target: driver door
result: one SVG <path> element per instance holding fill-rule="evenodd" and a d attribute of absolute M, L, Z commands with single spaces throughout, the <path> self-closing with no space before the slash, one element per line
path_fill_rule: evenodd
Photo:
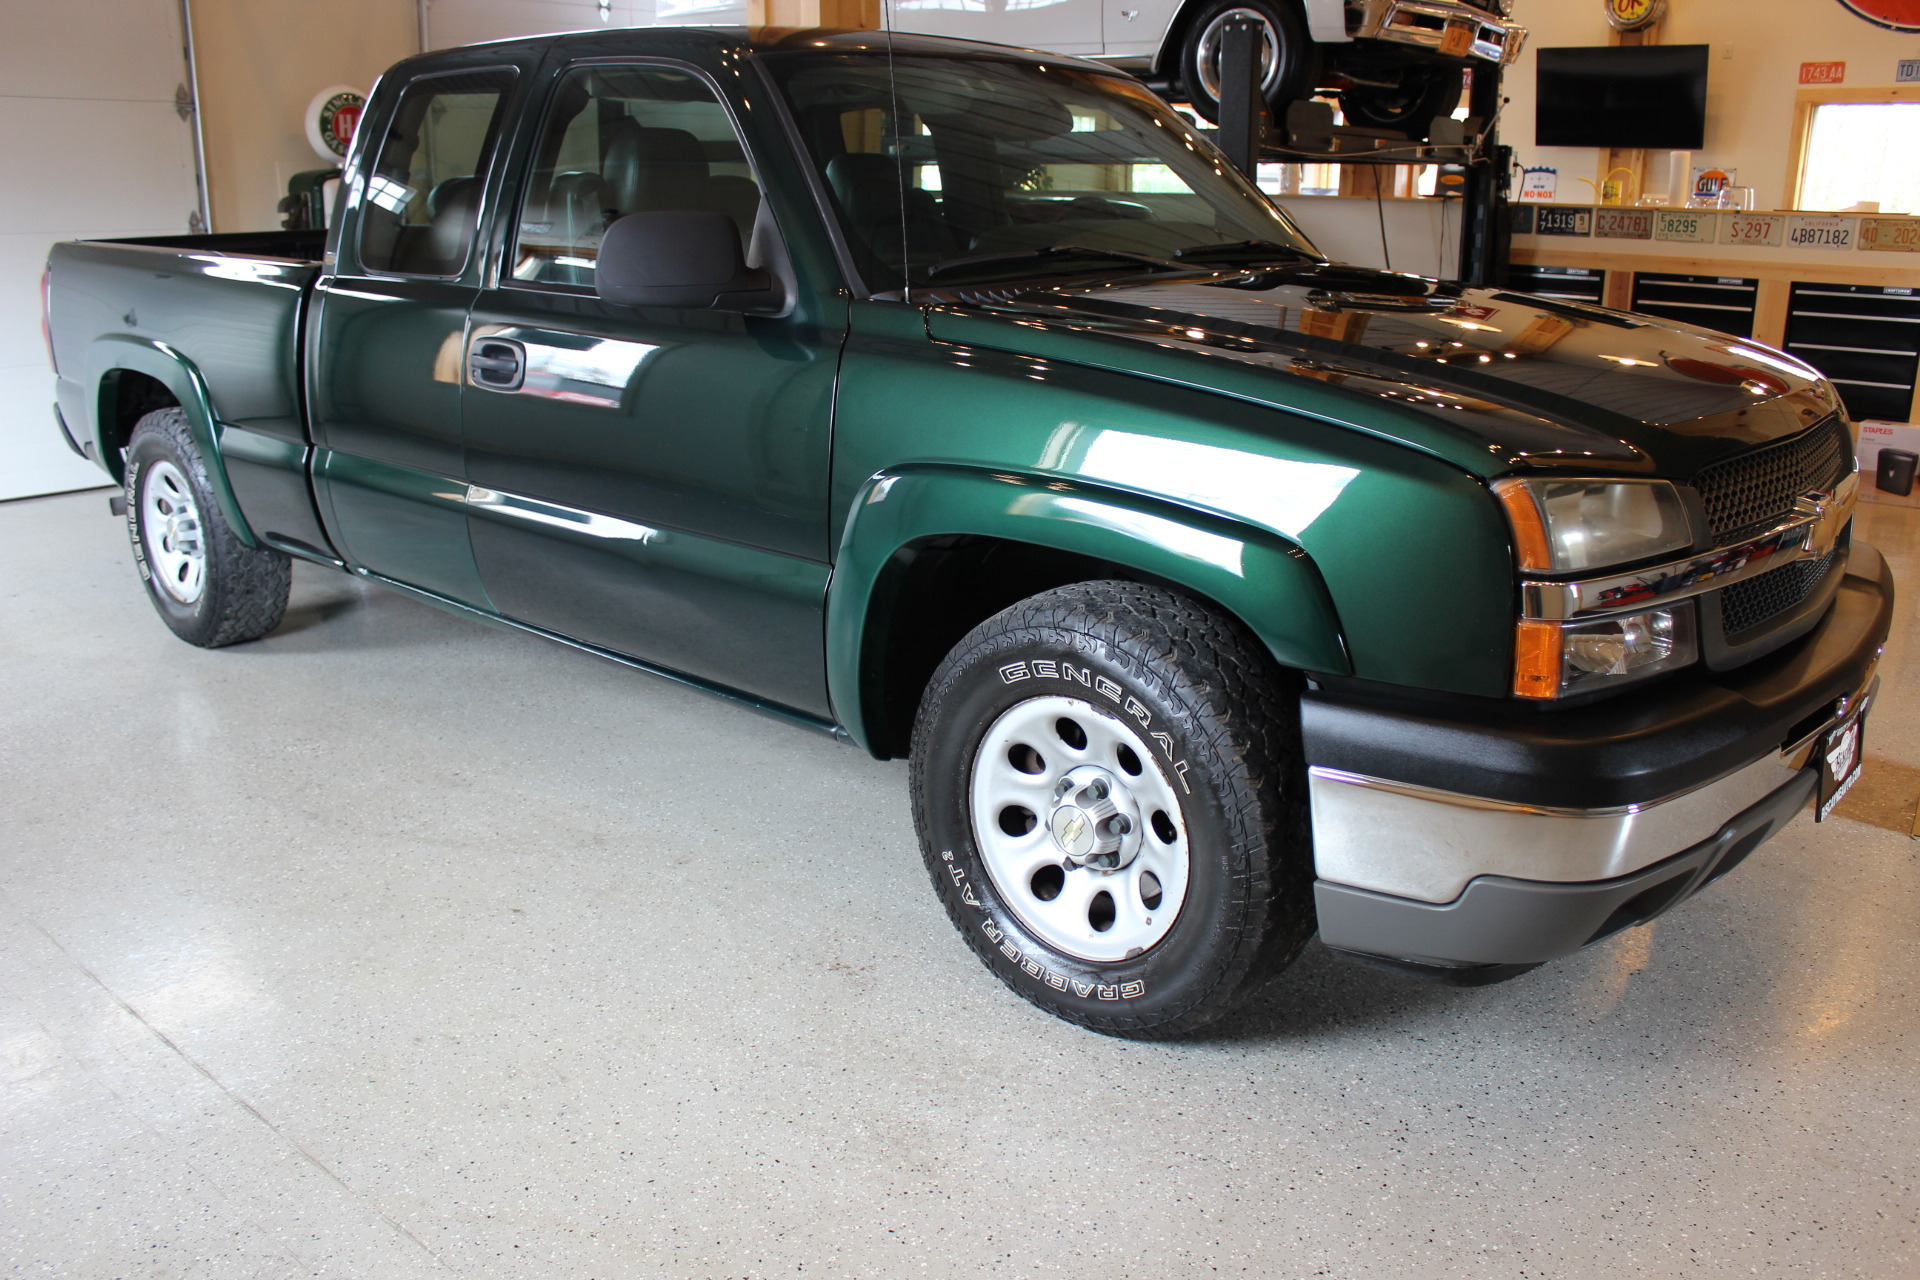
<path fill-rule="evenodd" d="M 832 392 L 846 308 L 794 279 L 732 112 L 703 73 L 683 63 L 599 61 L 561 68 L 523 166 L 516 207 L 506 207 L 505 262 L 473 307 L 463 368 L 468 527 L 481 580 L 500 613 L 559 635 L 823 718 L 829 715 L 824 682 L 823 608 L 828 568 L 827 495 Z M 593 289 L 599 242 L 610 222 L 630 212 L 687 209 L 724 213 L 732 219 L 752 264 L 787 273 L 791 309 L 779 316 L 607 303 Z"/>

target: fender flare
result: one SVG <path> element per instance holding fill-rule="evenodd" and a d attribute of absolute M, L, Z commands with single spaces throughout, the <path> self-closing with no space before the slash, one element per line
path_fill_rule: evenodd
<path fill-rule="evenodd" d="M 870 478 L 854 496 L 829 585 L 826 612 L 828 694 L 838 722 L 870 754 L 882 736 L 884 662 L 892 593 L 904 575 L 897 553 L 929 539 L 948 536 L 979 536 L 1104 559 L 1182 586 L 1229 611 L 1252 630 L 1283 667 L 1345 675 L 1352 670 L 1337 613 L 1317 567 L 1301 546 L 1277 534 L 1159 499 L 1059 478 L 928 463 L 884 471 Z"/>
<path fill-rule="evenodd" d="M 211 393 L 197 366 L 180 351 L 161 341 L 125 334 L 108 334 L 98 338 L 88 347 L 85 385 L 92 389 L 92 433 L 97 453 L 117 480 L 125 477 L 116 449 L 112 448 L 107 429 L 115 411 L 115 376 L 124 370 L 149 376 L 167 387 L 185 414 L 223 516 L 241 542 L 251 548 L 259 545 L 233 493 L 220 446 L 221 426 L 213 410 Z"/>

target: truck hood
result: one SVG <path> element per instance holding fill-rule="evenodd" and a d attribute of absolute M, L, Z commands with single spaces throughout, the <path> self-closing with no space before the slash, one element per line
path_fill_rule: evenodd
<path fill-rule="evenodd" d="M 1196 385 L 1298 411 L 1303 407 L 1453 458 L 1479 473 L 1572 467 L 1686 478 L 1726 456 L 1802 431 L 1840 408 L 1832 387 L 1810 365 L 1749 340 L 1595 306 L 1495 289 L 1465 289 L 1415 277 L 1328 263 L 1286 269 L 1173 280 L 1148 277 L 1030 289 L 942 290 L 931 299 L 927 327 L 936 340 L 1012 350 Z M 1335 390 L 1348 413 L 1329 413 L 1325 394 L 1305 394 L 1304 380 Z M 1062 342 L 1074 336 L 1104 338 L 1102 342 Z"/>

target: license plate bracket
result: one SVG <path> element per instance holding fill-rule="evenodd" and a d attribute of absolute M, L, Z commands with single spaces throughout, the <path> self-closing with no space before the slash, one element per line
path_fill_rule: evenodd
<path fill-rule="evenodd" d="M 1451 22 L 1447 26 L 1439 46 L 1440 51 L 1443 55 L 1453 57 L 1466 57 L 1471 54 L 1476 38 L 1476 30 L 1473 25 L 1459 22 Z"/>
<path fill-rule="evenodd" d="M 1813 761 L 1819 768 L 1818 804 L 1815 821 L 1824 821 L 1860 777 L 1864 759 L 1864 725 L 1868 704 L 1864 702 L 1856 711 L 1825 734 L 1817 745 Z"/>

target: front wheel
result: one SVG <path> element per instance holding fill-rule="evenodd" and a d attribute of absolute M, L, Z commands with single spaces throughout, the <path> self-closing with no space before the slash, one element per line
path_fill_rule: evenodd
<path fill-rule="evenodd" d="M 169 408 L 144 415 L 133 429 L 126 452 L 125 485 L 128 531 L 135 561 L 155 610 L 178 637 L 198 646 L 212 648 L 255 639 L 272 631 L 282 620 L 290 592 L 290 561 L 272 548 L 247 548 L 223 517 L 183 409 Z"/>
<path fill-rule="evenodd" d="M 1186 96 L 1196 112 L 1210 122 L 1219 123 L 1221 94 L 1226 91 L 1221 82 L 1223 30 L 1229 19 L 1244 18 L 1260 26 L 1258 65 L 1259 89 L 1275 119 L 1284 122 L 1290 103 L 1312 93 L 1319 65 L 1318 46 L 1314 44 L 1295 5 L 1286 0 L 1217 0 L 1201 9 L 1188 26 L 1180 45 L 1179 77 Z"/>
<path fill-rule="evenodd" d="M 1294 958 L 1313 931 L 1310 855 L 1292 687 L 1256 641 L 1231 620 L 1167 590 L 1121 582 L 1093 582 L 1049 591 L 1007 609 L 971 632 L 943 662 L 924 696 L 915 730 L 912 791 L 924 858 L 950 916 L 980 959 L 1016 992 L 1057 1016 L 1109 1034 L 1158 1039 L 1190 1031 L 1218 1018 Z"/>

